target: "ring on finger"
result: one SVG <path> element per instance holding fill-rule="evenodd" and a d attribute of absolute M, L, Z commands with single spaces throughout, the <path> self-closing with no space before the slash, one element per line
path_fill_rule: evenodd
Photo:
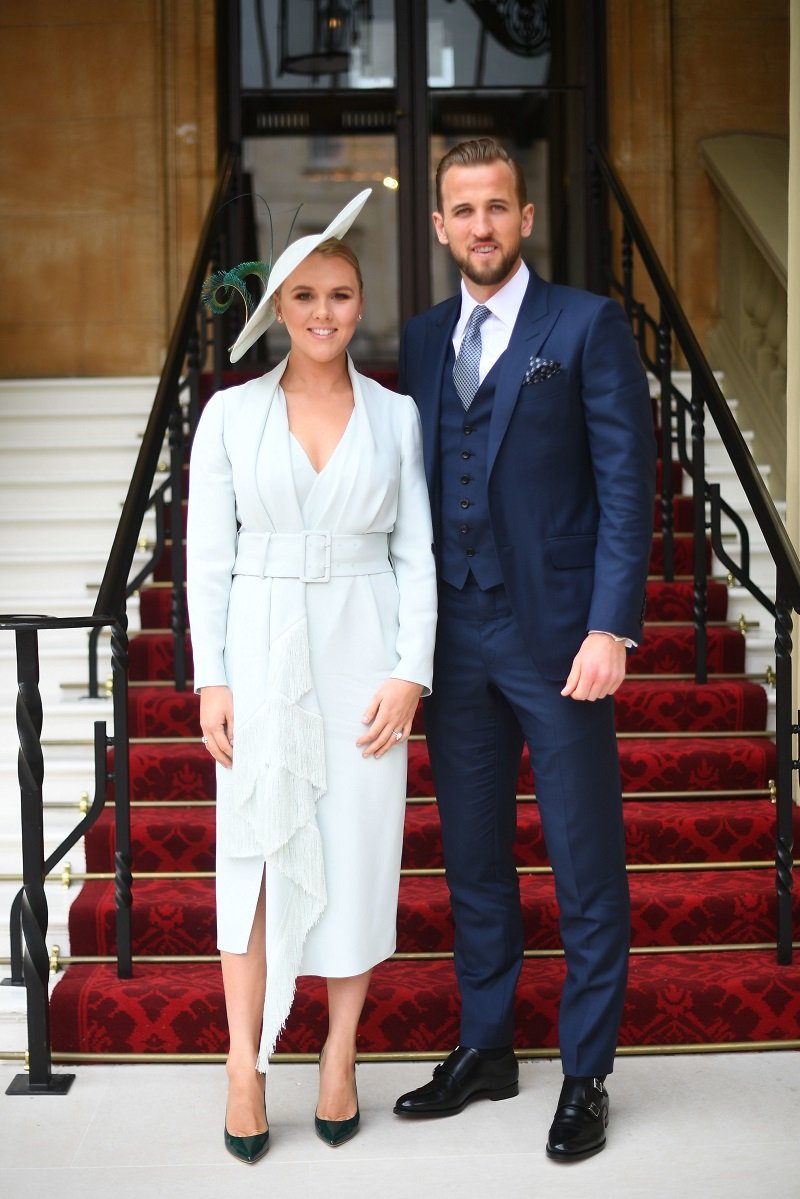
<path fill-rule="evenodd" d="M 395 730 L 393 735 L 396 742 L 400 742 L 403 737 L 403 730 Z"/>

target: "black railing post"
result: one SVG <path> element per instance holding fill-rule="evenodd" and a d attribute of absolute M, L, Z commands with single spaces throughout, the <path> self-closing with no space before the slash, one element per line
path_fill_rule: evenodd
<path fill-rule="evenodd" d="M 707 579 L 706 546 L 707 534 L 704 420 L 705 422 L 704 401 L 700 383 L 693 371 L 691 382 L 692 481 L 693 489 L 693 616 L 695 640 L 695 683 L 707 683 Z"/>
<path fill-rule="evenodd" d="M 11 973 L 9 977 L 0 980 L 0 985 L 7 986 L 24 986 L 21 908 L 24 888 L 20 888 L 12 902 L 9 919 L 10 963 Z"/>
<path fill-rule="evenodd" d="M 128 651 L 127 618 L 124 613 L 111 627 L 111 658 L 113 683 L 114 745 L 115 843 L 114 865 L 117 951 L 117 973 L 120 978 L 132 978 L 132 935 L 131 931 L 132 901 L 132 865 L 130 808 L 128 693 Z M 100 747 L 96 724 L 95 751 L 95 771 L 98 778 Z"/>
<path fill-rule="evenodd" d="M 674 580 L 673 491 L 672 464 L 673 431 L 672 410 L 672 339 L 671 328 L 662 306 L 656 341 L 656 355 L 660 392 L 661 452 L 662 469 L 661 500 L 663 559 L 663 580 L 670 582 Z"/>
<path fill-rule="evenodd" d="M 202 346 L 201 331 L 199 327 L 202 316 L 198 309 L 195 326 L 190 334 L 187 347 L 187 370 L 189 397 L 188 410 L 189 428 L 193 434 L 199 420 L 200 404 L 200 373 L 204 356 Z"/>
<path fill-rule="evenodd" d="M 776 865 L 777 917 L 777 961 L 783 965 L 792 962 L 792 901 L 793 833 L 792 791 L 794 762 L 793 758 L 792 679 L 792 612 L 785 600 L 785 584 L 779 571 L 777 578 L 775 632 L 776 672 L 776 752 L 777 758 Z"/>
<path fill-rule="evenodd" d="M 185 451 L 184 424 L 183 411 L 180 402 L 176 399 L 169 419 L 169 430 L 171 489 L 170 511 L 172 548 L 171 561 L 172 575 L 171 626 L 173 638 L 174 666 L 174 678 L 176 690 L 183 691 L 186 687 L 186 662 L 185 641 L 186 631 L 185 608 L 185 566 L 183 544 L 183 486 Z"/>
<path fill-rule="evenodd" d="M 39 680 L 38 634 L 36 629 L 16 630 L 18 692 L 16 714 L 20 748 L 18 760 L 22 831 L 23 885 L 21 916 L 25 946 L 23 971 L 26 989 L 29 1073 L 15 1076 L 6 1094 L 65 1094 L 70 1087 L 75 1075 L 52 1075 L 49 1016 L 49 957 L 47 949 L 48 910 L 44 881 L 44 839 L 42 794 L 44 764 L 40 739 L 43 719 Z"/>
<path fill-rule="evenodd" d="M 96 626 L 89 631 L 88 642 L 88 692 L 89 698 L 99 698 L 98 659 L 98 646 L 100 626 Z"/>
<path fill-rule="evenodd" d="M 627 223 L 624 223 L 623 228 L 621 246 L 621 258 L 623 289 L 623 300 L 624 308 L 629 320 L 633 323 L 634 310 L 633 291 L 633 240 L 631 231 Z"/>

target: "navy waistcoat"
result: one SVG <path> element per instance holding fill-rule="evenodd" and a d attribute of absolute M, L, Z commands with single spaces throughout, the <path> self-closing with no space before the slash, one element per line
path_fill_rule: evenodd
<path fill-rule="evenodd" d="M 487 482 L 488 432 L 501 358 L 493 366 L 481 384 L 469 409 L 466 413 L 453 381 L 454 352 L 451 346 L 444 372 L 440 417 L 441 495 L 440 570 L 443 581 L 458 588 L 463 587 L 471 572 L 479 586 L 485 590 L 503 582 L 489 520 Z"/>

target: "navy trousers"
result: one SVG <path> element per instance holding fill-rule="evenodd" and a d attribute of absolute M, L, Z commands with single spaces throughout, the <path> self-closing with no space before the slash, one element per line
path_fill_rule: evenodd
<path fill-rule="evenodd" d="M 559 1013 L 559 1041 L 564 1074 L 586 1076 L 611 1073 L 626 987 L 630 926 L 618 753 L 615 739 L 613 699 L 584 703 L 560 696 L 563 683 L 542 678 L 535 670 L 502 587 L 485 592 L 469 582 L 463 591 L 441 584 L 432 696 L 425 701 L 425 722 L 439 807 L 447 877 L 455 924 L 455 965 L 462 999 L 461 1044 L 477 1048 L 497 1048 L 514 1044 L 514 994 L 522 963 L 523 935 L 518 882 L 513 859 L 516 824 L 516 783 L 523 742 L 527 742 L 533 766 L 535 788 L 550 862 L 553 867 L 567 969 Z"/>

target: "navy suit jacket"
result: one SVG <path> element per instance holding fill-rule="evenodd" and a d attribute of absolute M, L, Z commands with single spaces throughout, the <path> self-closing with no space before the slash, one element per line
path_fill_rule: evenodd
<path fill-rule="evenodd" d="M 564 679 L 588 630 L 603 630 L 641 641 L 653 521 L 655 446 L 649 390 L 632 332 L 622 308 L 614 301 L 580 290 L 546 283 L 533 272 L 499 373 L 490 425 L 486 481 L 491 526 L 508 597 L 537 668 L 549 679 Z M 411 319 L 402 332 L 399 389 L 413 396 L 422 416 L 425 464 L 437 540 L 441 523 L 439 429 L 442 375 L 461 303 L 460 294 Z M 526 383 L 525 378 L 535 358 L 561 366 L 554 374 Z"/>

